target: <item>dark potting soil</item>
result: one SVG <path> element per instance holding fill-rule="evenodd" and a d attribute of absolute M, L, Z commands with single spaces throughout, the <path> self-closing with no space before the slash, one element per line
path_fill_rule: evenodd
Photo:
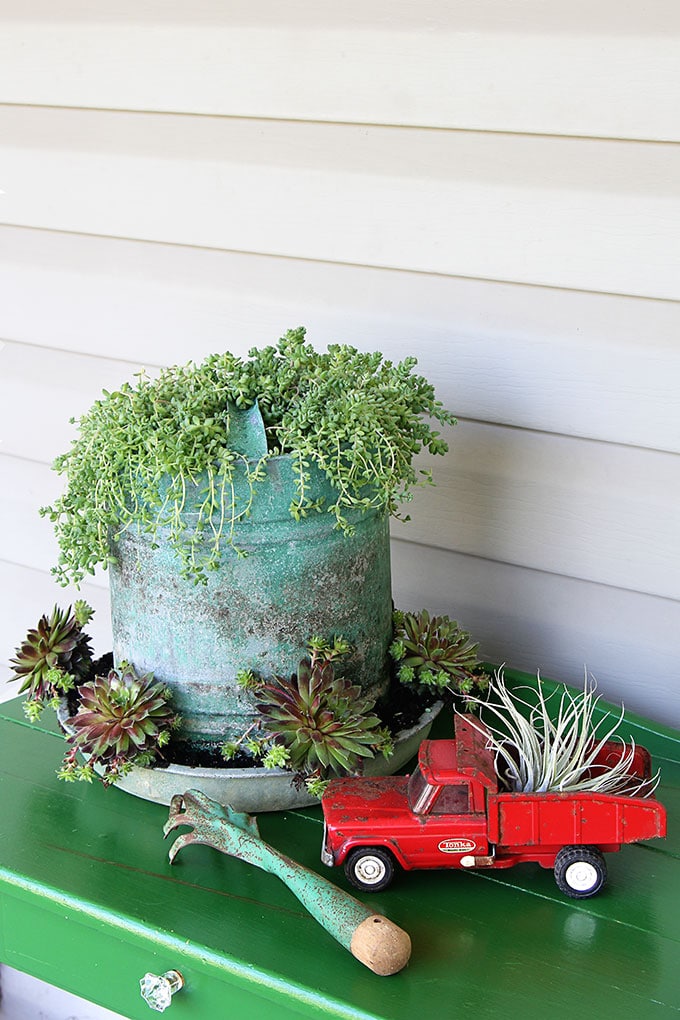
<path fill-rule="evenodd" d="M 443 700 L 447 692 L 443 692 L 437 688 L 429 688 L 417 689 L 392 681 L 390 687 L 386 693 L 376 704 L 376 713 L 393 736 L 414 726 L 426 710 L 438 701 Z"/>
<path fill-rule="evenodd" d="M 82 682 L 85 683 L 90 683 L 97 677 L 106 677 L 114 667 L 114 661 L 112 652 L 108 652 L 91 663 L 87 676 Z M 66 693 L 69 717 L 77 714 L 79 703 L 77 688 L 74 688 Z"/>
<path fill-rule="evenodd" d="M 219 744 L 205 744 L 198 746 L 189 741 L 171 740 L 162 752 L 163 757 L 158 757 L 154 763 L 154 768 L 161 768 L 169 764 L 193 767 L 212 768 L 255 768 L 260 763 L 247 754 L 239 753 L 227 762 L 220 751 Z"/>

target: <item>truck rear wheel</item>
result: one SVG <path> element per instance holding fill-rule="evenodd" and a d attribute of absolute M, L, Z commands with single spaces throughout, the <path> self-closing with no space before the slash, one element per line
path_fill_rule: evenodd
<path fill-rule="evenodd" d="M 558 853 L 554 868 L 555 880 L 559 889 L 571 898 L 582 899 L 596 895 L 607 881 L 607 868 L 603 854 L 594 846 L 566 846 Z"/>
<path fill-rule="evenodd" d="M 348 880 L 358 889 L 370 892 L 382 890 L 392 882 L 394 875 L 394 860 L 389 851 L 379 847 L 359 848 L 350 852 L 346 860 L 344 868 Z"/>

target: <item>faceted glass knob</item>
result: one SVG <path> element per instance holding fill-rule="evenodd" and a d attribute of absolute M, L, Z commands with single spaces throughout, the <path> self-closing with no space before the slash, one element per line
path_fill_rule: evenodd
<path fill-rule="evenodd" d="M 159 976 L 148 972 L 140 982 L 140 994 L 152 1010 L 162 1012 L 170 1006 L 174 994 L 183 987 L 184 982 L 181 974 L 175 970 L 170 970 Z"/>

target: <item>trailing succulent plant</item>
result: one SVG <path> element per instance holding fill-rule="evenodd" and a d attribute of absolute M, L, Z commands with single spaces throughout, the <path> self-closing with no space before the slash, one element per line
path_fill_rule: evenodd
<path fill-rule="evenodd" d="M 94 611 L 82 600 L 77 600 L 73 608 L 64 610 L 55 605 L 50 615 L 42 615 L 35 629 L 30 629 L 10 662 L 15 676 L 10 680 L 18 679 L 22 681 L 19 693 L 28 692 L 23 708 L 30 719 L 36 719 L 47 704 L 55 706 L 59 699 L 89 678 L 92 668 L 92 654 L 89 637 L 82 630 L 92 617 Z"/>
<path fill-rule="evenodd" d="M 178 724 L 178 717 L 170 706 L 170 695 L 166 687 L 154 679 L 152 674 L 138 676 L 129 664 L 121 664 L 120 668 L 81 686 L 79 690 L 80 703 L 77 714 L 70 719 L 72 748 L 65 757 L 59 777 L 68 780 L 92 780 L 95 775 L 95 766 L 99 766 L 102 780 L 106 786 L 114 782 L 134 765 L 148 765 L 163 746 L 168 743 L 172 731 Z M 77 756 L 79 751 L 88 757 L 85 764 L 79 764 Z"/>
<path fill-rule="evenodd" d="M 478 644 L 471 641 L 470 634 L 462 629 L 457 622 L 446 616 L 430 616 L 426 609 L 418 613 L 395 611 L 394 616 L 393 642 L 390 647 L 390 653 L 396 664 L 398 678 L 401 683 L 409 685 L 414 684 L 443 689 L 447 688 L 463 693 L 470 693 L 475 686 L 482 691 L 488 684 L 477 656 Z"/>
<path fill-rule="evenodd" d="M 78 436 L 53 467 L 68 480 L 63 494 L 42 512 L 53 522 L 60 547 L 60 561 L 54 572 L 61 583 L 80 580 L 110 558 L 108 537 L 135 525 L 154 535 L 164 529 L 185 573 L 200 581 L 219 564 L 225 543 L 233 544 L 235 521 L 247 512 L 262 474 L 262 461 L 255 468 L 230 446 L 230 409 L 259 406 L 266 431 L 268 456 L 291 454 L 298 490 L 289 510 L 295 519 L 316 510 L 330 513 L 341 530 L 352 532 L 348 512 L 373 507 L 394 514 L 416 486 L 432 480 L 412 462 L 422 448 L 437 456 L 449 449 L 432 423 L 455 424 L 455 419 L 435 397 L 434 388 L 414 370 L 417 360 L 411 357 L 397 364 L 347 345 L 330 345 L 324 353 L 305 343 L 304 328 L 288 331 L 277 345 L 251 349 L 246 360 L 228 352 L 210 356 L 201 363 L 169 367 L 153 379 L 141 373 L 133 384 L 124 383 L 118 391 L 106 392 L 78 422 Z M 309 495 L 310 467 L 316 466 L 336 488 L 338 500 L 322 506 Z M 182 513 L 188 490 L 201 479 L 195 527 L 188 527 Z M 245 492 L 241 501 L 234 496 L 235 489 Z"/>

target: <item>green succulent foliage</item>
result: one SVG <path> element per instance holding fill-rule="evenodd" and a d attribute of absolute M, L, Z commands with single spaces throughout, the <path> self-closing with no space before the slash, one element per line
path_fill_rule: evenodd
<path fill-rule="evenodd" d="M 240 747 L 240 741 L 236 740 L 224 741 L 220 747 L 220 753 L 226 762 L 233 760 L 239 751 Z"/>
<path fill-rule="evenodd" d="M 488 683 L 480 672 L 480 664 L 477 656 L 478 644 L 471 641 L 470 634 L 462 629 L 457 622 L 446 616 L 430 616 L 426 609 L 418 613 L 395 612 L 393 638 L 389 651 L 397 666 L 397 676 L 403 684 L 416 684 L 440 688 L 452 688 L 462 693 L 469 693 L 474 687 L 483 688 Z"/>
<path fill-rule="evenodd" d="M 285 769 L 289 767 L 290 759 L 290 753 L 284 745 L 275 743 L 270 745 L 262 759 L 262 763 L 264 767 L 269 769 L 276 768 L 281 768 Z"/>
<path fill-rule="evenodd" d="M 109 560 L 109 537 L 135 525 L 155 536 L 162 528 L 178 556 L 182 572 L 200 581 L 219 564 L 225 543 L 233 545 L 233 524 L 248 514 L 257 485 L 263 476 L 263 461 L 253 466 L 229 446 L 230 407 L 247 408 L 257 401 L 266 427 L 269 455 L 293 453 L 298 491 L 290 509 L 296 519 L 316 510 L 331 513 L 340 529 L 352 531 L 348 510 L 375 507 L 396 515 L 400 502 L 410 499 L 413 487 L 430 481 L 429 475 L 414 468 L 413 457 L 424 447 L 432 454 L 443 454 L 449 448 L 431 423 L 455 424 L 453 416 L 436 400 L 433 387 L 414 371 L 414 357 L 395 365 L 377 353 L 364 353 L 349 345 L 332 345 L 322 354 L 305 342 L 305 329 L 290 330 L 277 345 L 251 349 L 246 360 L 227 352 L 209 357 L 200 364 L 169 367 L 152 379 L 142 373 L 117 391 L 105 393 L 78 422 L 78 436 L 53 467 L 68 480 L 63 495 L 41 512 L 53 522 L 60 547 L 60 561 L 54 572 L 61 583 L 77 582 Z M 310 467 L 314 463 L 335 486 L 340 496 L 333 505 L 320 506 L 309 495 Z M 181 513 L 190 488 L 200 491 L 196 523 L 190 529 Z"/>
<path fill-rule="evenodd" d="M 77 622 L 80 626 L 82 628 L 88 625 L 94 616 L 94 610 L 84 599 L 79 599 L 74 602 L 73 612 Z"/>
<path fill-rule="evenodd" d="M 134 765 L 147 765 L 153 760 L 160 749 L 168 743 L 172 731 L 178 724 L 178 717 L 171 708 L 169 691 L 162 683 L 155 681 L 152 674 L 138 676 L 130 665 L 124 663 L 119 670 L 113 670 L 105 677 L 97 677 L 79 688 L 80 704 L 76 715 L 70 720 L 74 733 L 69 739 L 73 746 L 64 761 L 60 777 L 66 779 L 92 779 L 95 764 L 102 767 L 102 781 L 107 785 L 114 782 Z M 86 766 L 78 766 L 77 751 L 89 756 Z"/>
<path fill-rule="evenodd" d="M 254 759 L 260 759 L 265 767 L 276 767 L 277 762 L 268 756 L 272 748 L 271 737 L 260 733 L 260 720 L 256 718 L 238 738 L 226 741 L 220 746 L 220 753 L 226 762 L 233 760 L 239 754 L 244 754 Z M 241 670 L 237 676 L 237 681 L 241 687 L 252 692 L 258 691 L 262 685 L 262 680 L 249 670 Z"/>
<path fill-rule="evenodd" d="M 311 796 L 316 797 L 320 800 L 323 796 L 330 782 L 330 779 L 322 779 L 318 773 L 308 777 L 305 781 L 305 785 Z"/>
<path fill-rule="evenodd" d="M 261 680 L 252 670 L 246 669 L 241 669 L 236 676 L 236 684 L 242 689 L 248 691 L 254 691 L 258 689 L 261 684 Z"/>
<path fill-rule="evenodd" d="M 280 677 L 260 687 L 258 709 L 265 730 L 289 752 L 288 767 L 304 775 L 318 774 L 323 777 L 331 773 L 344 774 L 356 769 L 361 759 L 373 757 L 374 750 L 382 750 L 389 738 L 373 711 L 373 701 L 362 694 L 361 689 L 350 681 L 337 676 L 332 662 L 321 659 L 303 659 L 290 681 Z"/>
<path fill-rule="evenodd" d="M 85 602 L 77 602 L 74 611 L 69 607 L 64 610 L 55 605 L 50 615 L 42 615 L 35 629 L 30 629 L 10 662 L 14 675 L 10 680 L 21 680 L 20 693 L 27 692 L 24 708 L 29 718 L 35 721 L 46 704 L 54 704 L 62 696 L 89 677 L 92 664 L 92 653 L 89 636 L 82 631 L 82 626 L 90 620 L 93 612 Z"/>
<path fill-rule="evenodd" d="M 329 640 L 317 635 L 309 639 L 307 646 L 312 662 L 320 661 L 333 662 L 347 655 L 351 649 L 350 643 L 340 635 L 336 635 Z"/>

